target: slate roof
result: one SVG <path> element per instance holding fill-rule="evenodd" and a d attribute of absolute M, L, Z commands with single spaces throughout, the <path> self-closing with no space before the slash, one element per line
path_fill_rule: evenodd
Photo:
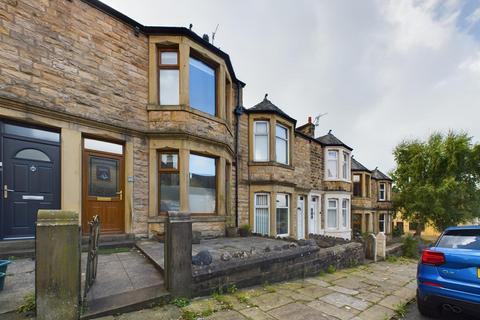
<path fill-rule="evenodd" d="M 246 110 L 247 113 L 273 113 L 278 115 L 286 119 L 295 124 L 297 121 L 291 117 L 278 107 L 275 105 L 269 100 L 267 98 L 268 95 L 266 93 L 265 98 L 261 102 L 254 106 Z"/>
<path fill-rule="evenodd" d="M 322 145 L 329 146 L 339 146 L 344 147 L 350 150 L 352 150 L 354 149 L 350 147 L 345 144 L 331 133 L 331 129 L 326 135 L 316 138 L 316 140 L 320 142 Z"/>
<path fill-rule="evenodd" d="M 351 162 L 351 170 L 354 171 L 360 171 L 371 172 L 370 170 L 356 160 L 352 157 Z"/>
<path fill-rule="evenodd" d="M 380 180 L 387 180 L 392 181 L 392 179 L 388 176 L 376 168 L 372 171 L 371 177 L 372 176 L 373 179 Z"/>

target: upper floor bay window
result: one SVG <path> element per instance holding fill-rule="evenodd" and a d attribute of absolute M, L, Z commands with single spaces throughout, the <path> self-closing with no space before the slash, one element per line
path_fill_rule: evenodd
<path fill-rule="evenodd" d="M 281 125 L 277 124 L 276 127 L 276 161 L 283 164 L 289 164 L 289 129 Z"/>
<path fill-rule="evenodd" d="M 350 156 L 347 152 L 343 152 L 343 159 L 342 172 L 342 176 L 344 180 L 349 180 L 350 174 Z"/>
<path fill-rule="evenodd" d="M 327 156 L 327 177 L 331 179 L 339 178 L 338 177 L 338 151 L 334 150 L 329 150 Z"/>
<path fill-rule="evenodd" d="M 379 200 L 381 201 L 385 201 L 386 199 L 386 183 L 379 183 Z"/>
<path fill-rule="evenodd" d="M 176 49 L 164 48 L 160 48 L 159 51 L 158 73 L 159 83 L 159 105 L 179 105 L 179 75 L 178 52 Z"/>
<path fill-rule="evenodd" d="M 189 62 L 189 89 L 190 105 L 191 107 L 212 115 L 216 115 L 216 70 L 207 64 L 195 58 L 190 57 Z"/>
<path fill-rule="evenodd" d="M 369 198 L 370 196 L 371 185 L 369 184 L 371 184 L 371 180 L 370 175 L 365 175 L 365 184 L 366 197 Z"/>
<path fill-rule="evenodd" d="M 268 121 L 254 121 L 254 153 L 253 155 L 254 161 L 269 161 L 269 125 Z"/>
<path fill-rule="evenodd" d="M 362 188 L 361 179 L 361 175 L 355 174 L 353 176 L 353 196 L 361 197 L 362 195 Z"/>
<path fill-rule="evenodd" d="M 335 199 L 331 198 L 333 199 L 328 199 L 327 216 L 327 228 L 336 228 L 338 227 L 338 223 L 337 219 L 338 215 L 338 199 Z"/>
<path fill-rule="evenodd" d="M 190 211 L 193 213 L 214 213 L 216 210 L 216 159 L 208 157 L 192 154 L 190 154 L 189 163 L 190 170 L 189 171 L 189 199 Z"/>
<path fill-rule="evenodd" d="M 179 211 L 180 205 L 179 178 L 178 153 L 174 152 L 161 152 L 159 156 L 159 185 L 160 212 Z"/>
<path fill-rule="evenodd" d="M 289 195 L 280 193 L 276 197 L 276 232 L 278 236 L 289 236 Z"/>

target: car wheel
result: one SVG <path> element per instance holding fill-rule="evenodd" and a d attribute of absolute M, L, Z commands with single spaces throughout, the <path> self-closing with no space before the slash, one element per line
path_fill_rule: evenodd
<path fill-rule="evenodd" d="M 419 298 L 417 294 L 417 306 L 419 311 L 421 315 L 429 317 L 436 318 L 440 316 L 442 314 L 441 313 L 438 307 L 432 305 L 424 302 L 420 299 Z"/>

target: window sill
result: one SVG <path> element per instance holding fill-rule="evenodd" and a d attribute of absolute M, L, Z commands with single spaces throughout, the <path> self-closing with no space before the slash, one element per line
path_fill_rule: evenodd
<path fill-rule="evenodd" d="M 324 178 L 324 181 L 329 182 L 341 182 L 350 183 L 353 181 L 339 178 Z"/>
<path fill-rule="evenodd" d="M 251 166 L 272 166 L 279 167 L 291 170 L 293 170 L 296 168 L 293 166 L 280 163 L 273 161 L 267 161 L 263 162 L 257 161 L 249 161 L 248 165 Z"/>

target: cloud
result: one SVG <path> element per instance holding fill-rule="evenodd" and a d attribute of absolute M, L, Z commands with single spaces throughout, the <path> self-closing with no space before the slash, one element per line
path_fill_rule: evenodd
<path fill-rule="evenodd" d="M 267 91 L 272 102 L 303 124 L 308 117 L 327 112 L 317 129 L 317 135 L 325 134 L 330 128 L 338 138 L 354 148 L 355 158 L 370 168 L 378 167 L 386 172 L 394 167 L 392 150 L 397 143 L 406 138 L 425 137 L 434 131 L 451 129 L 466 130 L 479 142 L 480 135 L 480 39 L 474 32 L 480 13 L 480 3 L 451 0 L 409 0 L 321 1 L 307 0 L 289 1 L 267 0 L 224 1 L 218 0 L 189 1 L 185 0 L 169 1 L 146 0 L 133 2 L 126 0 L 106 0 L 105 2 L 144 24 L 188 26 L 192 22 L 197 33 L 211 33 L 220 24 L 214 43 L 230 55 L 238 77 L 247 83 L 244 94 L 244 105 L 249 108 L 260 101 Z"/>

